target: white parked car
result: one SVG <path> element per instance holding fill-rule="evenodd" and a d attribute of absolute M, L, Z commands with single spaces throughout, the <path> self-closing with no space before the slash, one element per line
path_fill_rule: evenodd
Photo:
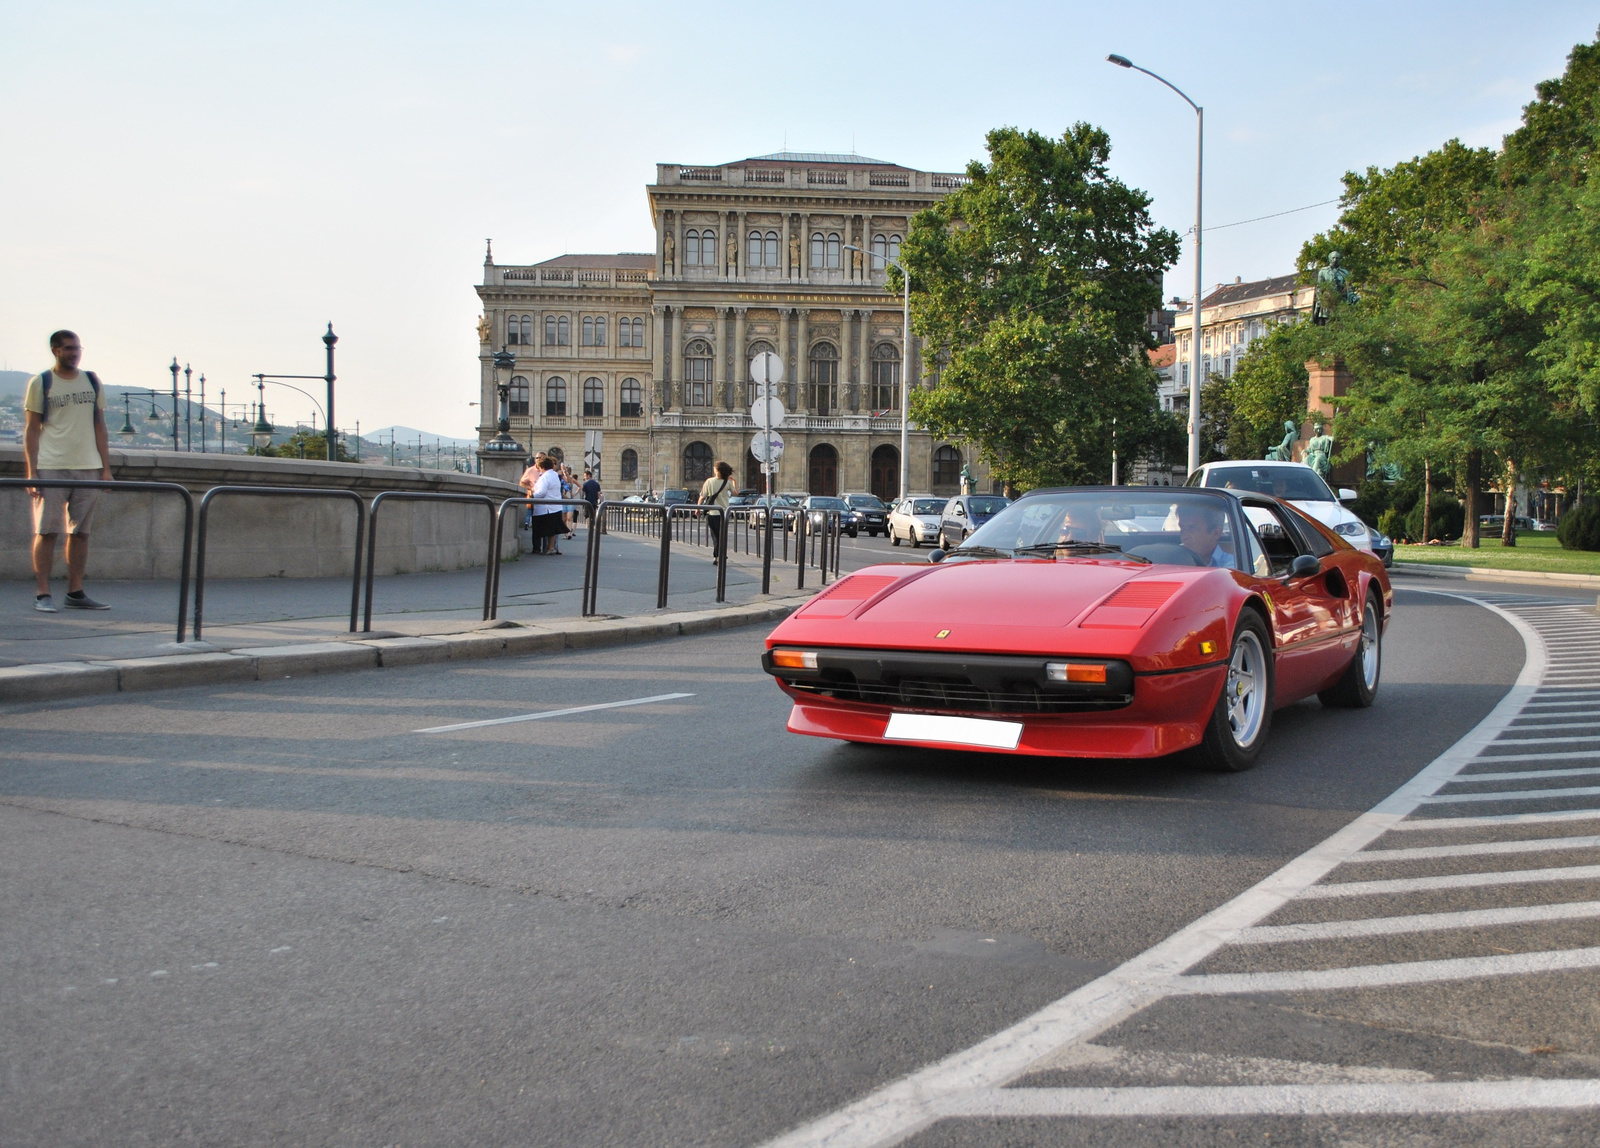
<path fill-rule="evenodd" d="M 1357 492 L 1342 487 L 1336 496 L 1316 471 L 1302 463 L 1268 460 L 1233 460 L 1205 464 L 1190 476 L 1186 485 L 1233 489 L 1271 495 L 1289 502 L 1335 531 L 1354 547 L 1373 553 L 1388 567 L 1393 561 L 1393 541 L 1368 525 L 1341 503 L 1355 500 Z"/>
<path fill-rule="evenodd" d="M 941 496 L 913 495 L 894 503 L 888 517 L 888 535 L 893 545 L 898 546 L 903 540 L 918 548 L 924 543 L 934 543 L 938 540 L 942 515 L 949 498 Z"/>

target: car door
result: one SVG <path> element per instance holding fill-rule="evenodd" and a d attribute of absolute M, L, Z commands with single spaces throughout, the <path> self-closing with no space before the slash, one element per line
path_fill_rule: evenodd
<path fill-rule="evenodd" d="M 1344 599 L 1329 592 L 1326 569 L 1311 577 L 1293 578 L 1286 570 L 1295 555 L 1310 554 L 1321 559 L 1291 510 L 1268 500 L 1243 500 L 1273 568 L 1272 578 L 1251 578 L 1272 612 L 1275 668 L 1275 705 L 1284 706 L 1314 693 L 1323 686 L 1343 654 L 1340 640 L 1348 606 Z"/>
<path fill-rule="evenodd" d="M 946 506 L 941 525 L 941 544 L 948 548 L 958 545 L 966 537 L 966 515 L 963 499 L 957 497 L 951 499 Z"/>

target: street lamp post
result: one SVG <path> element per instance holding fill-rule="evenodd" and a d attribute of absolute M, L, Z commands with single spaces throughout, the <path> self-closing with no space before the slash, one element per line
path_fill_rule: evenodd
<path fill-rule="evenodd" d="M 192 452 L 192 425 L 191 421 L 192 403 L 192 367 L 186 363 L 183 373 L 185 378 L 184 393 L 184 426 L 185 430 L 184 439 L 184 448 L 186 452 Z"/>
<path fill-rule="evenodd" d="M 264 408 L 264 389 L 265 381 L 264 376 L 257 375 L 258 392 L 257 415 L 251 433 L 251 437 L 258 454 L 270 445 L 274 430 L 273 426 L 266 419 Z"/>
<path fill-rule="evenodd" d="M 511 371 L 515 369 L 515 355 L 503 347 L 501 351 L 495 352 L 492 358 L 495 370 L 495 383 L 498 399 L 497 435 L 483 446 L 485 452 L 526 454 L 525 449 L 510 436 L 508 399 Z M 419 468 L 421 464 L 421 446 L 419 437 Z"/>
<path fill-rule="evenodd" d="M 322 339 L 326 348 L 326 374 L 327 400 L 325 412 L 327 429 L 327 459 L 333 462 L 337 457 L 335 424 L 334 419 L 335 409 L 334 404 L 335 394 L 334 347 L 338 340 L 332 329 L 331 320 Z"/>
<path fill-rule="evenodd" d="M 1200 414 L 1202 314 L 1202 237 L 1203 109 L 1173 84 L 1155 73 L 1134 64 L 1125 57 L 1113 54 L 1106 59 L 1117 66 L 1142 72 L 1168 87 L 1188 103 L 1197 115 L 1196 201 L 1194 233 L 1194 292 L 1192 308 L 1193 322 L 1191 337 L 1189 400 L 1188 472 L 1193 474 L 1200 466 Z"/>
<path fill-rule="evenodd" d="M 125 442 L 131 442 L 137 433 L 131 422 L 131 409 L 129 403 L 130 396 L 128 392 L 124 392 L 125 419 L 123 427 L 117 432 Z"/>
<path fill-rule="evenodd" d="M 199 377 L 200 386 L 201 408 L 200 420 L 201 426 L 201 453 L 207 453 L 207 412 L 205 398 L 205 377 L 202 371 Z"/>
<path fill-rule="evenodd" d="M 177 416 L 178 404 L 178 391 L 177 380 L 181 369 L 178 364 L 175 355 L 169 368 L 172 378 L 173 426 L 173 449 L 175 453 L 179 450 L 179 433 Z"/>
<path fill-rule="evenodd" d="M 899 499 L 907 498 L 909 401 L 909 380 L 911 353 L 911 331 L 909 321 L 909 305 L 910 275 L 903 264 L 885 254 L 880 256 L 845 243 L 845 249 L 857 251 L 895 267 L 902 275 L 904 293 L 903 304 L 903 338 L 901 372 L 901 429 L 899 483 Z M 868 364 L 862 363 L 864 373 Z"/>

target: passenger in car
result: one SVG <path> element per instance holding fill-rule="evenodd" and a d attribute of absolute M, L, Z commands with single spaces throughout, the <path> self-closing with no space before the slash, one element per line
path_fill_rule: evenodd
<path fill-rule="evenodd" d="M 1180 505 L 1178 512 L 1180 544 L 1195 557 L 1197 565 L 1211 567 L 1233 567 L 1232 556 L 1220 546 L 1226 523 L 1225 512 L 1220 508 L 1185 503 Z"/>

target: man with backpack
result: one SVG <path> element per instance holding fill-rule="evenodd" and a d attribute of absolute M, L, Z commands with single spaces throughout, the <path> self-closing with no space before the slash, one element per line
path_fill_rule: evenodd
<path fill-rule="evenodd" d="M 25 393 L 25 478 L 112 481 L 108 434 L 104 416 L 105 396 L 96 374 L 78 369 L 82 348 L 75 332 L 60 329 L 49 337 L 55 367 L 29 379 Z M 63 603 L 70 609 L 103 610 L 109 607 L 86 596 L 82 584 L 88 553 L 90 524 L 99 493 L 98 489 L 31 487 L 35 528 L 32 557 L 37 586 L 35 609 L 41 612 L 58 612 L 49 587 L 57 535 L 65 528 L 69 588 Z"/>

